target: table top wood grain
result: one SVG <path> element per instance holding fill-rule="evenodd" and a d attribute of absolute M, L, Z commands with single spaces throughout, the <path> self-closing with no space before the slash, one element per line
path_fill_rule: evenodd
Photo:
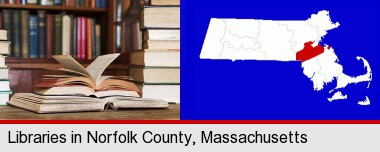
<path fill-rule="evenodd" d="M 180 111 L 180 104 L 171 104 L 169 109 L 120 109 L 116 111 L 94 112 L 67 113 L 45 114 L 38 114 L 10 106 L 0 106 L 0 119 L 4 120 L 64 120 L 178 120 L 180 116 L 179 117 Z"/>

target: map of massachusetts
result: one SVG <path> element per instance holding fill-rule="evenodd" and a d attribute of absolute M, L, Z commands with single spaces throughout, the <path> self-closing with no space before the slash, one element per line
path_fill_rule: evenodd
<path fill-rule="evenodd" d="M 302 62 L 303 73 L 313 82 L 313 87 L 315 91 L 323 90 L 324 86 L 336 80 L 336 85 L 334 89 L 330 90 L 331 96 L 328 101 L 347 99 L 348 95 L 344 94 L 341 90 L 350 84 L 354 84 L 362 82 L 368 83 L 368 89 L 372 80 L 372 71 L 368 62 L 365 58 L 358 56 L 355 58 L 363 63 L 366 73 L 356 76 L 352 76 L 348 75 L 343 72 L 343 67 L 339 62 L 338 58 L 334 51 L 333 47 L 326 44 L 319 44 L 324 36 L 328 35 L 328 31 L 339 27 L 341 25 L 338 22 L 334 23 L 330 20 L 329 11 L 323 10 L 316 14 L 312 14 L 310 18 L 306 20 L 279 20 L 241 19 L 223 19 L 211 18 L 200 56 L 201 59 L 209 59 L 216 60 L 220 59 L 229 60 L 266 60 L 283 62 L 296 61 Z M 362 101 L 358 101 L 358 105 L 371 105 L 368 96 L 364 96 Z"/>

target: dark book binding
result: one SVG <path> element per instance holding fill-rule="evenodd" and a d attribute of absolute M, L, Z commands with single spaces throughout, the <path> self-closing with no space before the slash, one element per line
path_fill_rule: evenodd
<path fill-rule="evenodd" d="M 30 15 L 29 18 L 29 49 L 30 55 L 29 53 L 30 58 L 37 58 L 38 56 L 38 25 L 38 17 L 35 15 Z"/>
<path fill-rule="evenodd" d="M 13 18 L 12 26 L 13 30 L 12 37 L 13 35 L 11 42 L 13 43 L 12 48 L 13 46 L 13 53 L 14 57 L 21 57 L 21 31 L 20 33 L 21 27 L 20 21 L 21 19 L 21 11 L 19 10 L 14 10 L 12 13 L 12 20 Z"/>
<path fill-rule="evenodd" d="M 46 11 L 42 11 L 40 10 L 37 12 L 38 16 L 38 49 L 39 53 L 38 54 L 40 58 L 45 58 L 46 52 Z"/>
<path fill-rule="evenodd" d="M 53 14 L 49 14 L 47 15 L 46 28 L 47 30 L 46 35 L 47 39 L 46 46 L 46 58 L 51 59 L 54 51 L 54 37 L 55 39 L 54 34 L 54 16 Z"/>
<path fill-rule="evenodd" d="M 24 58 L 28 58 L 29 56 L 29 11 L 27 10 L 22 10 L 21 13 L 21 47 L 22 57 Z"/>
<path fill-rule="evenodd" d="M 62 55 L 62 16 L 61 14 L 57 14 L 56 16 L 55 14 L 54 25 L 55 26 L 54 29 L 55 36 L 54 40 L 55 48 L 55 53 L 53 54 L 58 55 Z"/>
<path fill-rule="evenodd" d="M 12 15 L 12 10 L 8 9 L 3 9 L 2 12 L 2 20 L 3 18 L 2 25 L 3 29 L 9 30 L 8 31 L 7 35 L 8 39 L 9 40 L 13 41 L 13 35 L 12 20 L 11 13 Z M 13 43 L 10 43 L 10 49 L 9 53 L 10 52 L 9 56 L 13 56 Z"/>

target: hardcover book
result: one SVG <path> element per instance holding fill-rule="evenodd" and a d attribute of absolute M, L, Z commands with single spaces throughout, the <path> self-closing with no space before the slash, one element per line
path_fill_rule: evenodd
<path fill-rule="evenodd" d="M 34 86 L 34 93 L 42 95 L 71 95 L 94 96 L 99 97 L 119 95 L 120 96 L 132 96 L 139 97 L 140 92 L 136 85 L 132 82 L 130 78 L 125 76 L 102 76 L 103 72 L 110 63 L 120 55 L 118 54 L 109 54 L 107 55 L 99 56 L 86 68 L 85 68 L 69 55 L 58 55 L 52 56 L 65 68 L 55 69 L 48 69 L 51 70 L 60 71 L 68 74 L 66 75 L 45 75 L 41 81 Z"/>
<path fill-rule="evenodd" d="M 39 51 L 38 56 L 41 58 L 45 58 L 46 52 L 46 11 L 42 11 L 40 10 L 37 12 L 38 16 L 38 53 Z"/>
<path fill-rule="evenodd" d="M 30 93 L 16 93 L 10 100 L 7 104 L 13 106 L 23 109 L 31 111 L 37 113 L 52 113 L 75 112 L 102 111 L 113 110 L 128 108 L 168 108 L 169 104 L 162 100 L 141 98 L 127 97 L 119 97 L 97 98 L 74 96 L 43 96 Z"/>
<path fill-rule="evenodd" d="M 38 19 L 37 15 L 30 15 L 29 18 L 29 49 L 30 55 L 29 53 L 30 58 L 37 58 L 38 56 L 38 23 Z"/>

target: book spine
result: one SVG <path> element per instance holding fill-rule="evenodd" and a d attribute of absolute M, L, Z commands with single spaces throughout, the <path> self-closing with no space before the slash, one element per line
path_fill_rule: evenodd
<path fill-rule="evenodd" d="M 90 0 L 90 6 L 93 8 L 95 8 L 95 0 Z"/>
<path fill-rule="evenodd" d="M 22 0 L 15 0 L 15 4 L 22 4 Z"/>
<path fill-rule="evenodd" d="M 61 14 L 57 14 L 56 16 L 55 14 L 54 28 L 55 36 L 54 40 L 55 48 L 55 53 L 53 54 L 57 55 L 61 55 L 62 53 L 62 16 Z"/>
<path fill-rule="evenodd" d="M 71 21 L 69 15 L 64 15 L 62 18 L 62 55 L 70 55 L 70 45 L 71 47 L 70 43 L 71 39 L 70 35 L 71 31 L 70 26 L 71 28 Z"/>
<path fill-rule="evenodd" d="M 27 4 L 37 4 L 37 0 L 26 0 L 27 2 Z"/>
<path fill-rule="evenodd" d="M 73 57 L 73 58 L 77 58 L 77 20 L 73 15 L 72 18 L 72 22 L 71 26 L 72 24 L 71 29 L 72 29 L 71 36 L 71 51 L 72 51 L 71 53 Z"/>
<path fill-rule="evenodd" d="M 107 8 L 108 6 L 108 1 L 106 0 L 101 0 L 102 2 L 102 6 L 103 8 Z"/>
<path fill-rule="evenodd" d="M 12 36 L 13 30 L 11 25 L 12 23 L 11 16 L 12 10 L 7 9 L 3 9 L 2 12 L 3 25 L 1 26 L 5 29 L 8 30 L 7 36 L 8 38 L 8 40 L 13 40 L 13 34 Z M 13 49 L 12 49 L 13 44 L 11 41 L 10 45 L 10 49 L 11 48 L 9 52 L 10 52 L 9 56 L 12 56 Z"/>
<path fill-rule="evenodd" d="M 95 0 L 95 7 L 97 8 L 101 8 L 102 4 L 101 6 L 101 0 Z"/>
<path fill-rule="evenodd" d="M 65 5 L 68 6 L 76 6 L 76 0 L 65 0 Z"/>
<path fill-rule="evenodd" d="M 21 11 L 19 10 L 14 10 L 12 15 L 13 23 L 12 21 L 13 35 L 13 40 L 10 42 L 13 42 L 13 53 L 14 57 L 21 57 L 21 31 L 20 33 L 21 27 L 20 22 L 21 18 L 20 15 Z"/>
<path fill-rule="evenodd" d="M 40 10 L 37 12 L 38 16 L 38 34 L 39 38 L 38 43 L 38 48 L 39 52 L 38 54 L 40 58 L 45 58 L 46 50 L 46 18 L 46 11 L 42 11 Z"/>
<path fill-rule="evenodd" d="M 25 10 L 24 10 L 22 11 L 21 12 L 21 41 L 22 45 L 21 47 L 22 57 L 24 58 L 28 58 L 29 56 L 29 11 Z"/>
<path fill-rule="evenodd" d="M 86 24 L 87 22 L 85 17 L 82 17 L 81 20 L 81 39 L 82 37 L 81 42 L 81 59 L 86 59 L 86 52 L 87 48 L 86 43 L 87 39 L 86 41 L 86 29 L 87 25 Z"/>
<path fill-rule="evenodd" d="M 1 11 L 0 14 L 0 29 L 3 29 L 3 16 Z"/>
<path fill-rule="evenodd" d="M 81 59 L 81 47 L 82 49 L 81 42 L 82 42 L 81 39 L 82 39 L 81 34 L 83 33 L 81 33 L 82 31 L 81 26 L 82 22 L 81 21 L 81 17 L 77 17 L 76 21 L 77 19 L 77 50 L 76 48 L 77 52 L 77 58 L 80 59 Z"/>
<path fill-rule="evenodd" d="M 48 58 L 48 59 L 52 58 L 53 52 L 55 51 L 54 48 L 54 41 L 55 43 L 54 38 L 55 40 L 54 31 L 54 15 L 52 14 L 48 14 L 47 17 L 46 27 L 47 29 L 46 35 L 47 39 L 46 46 L 46 58 Z"/>
<path fill-rule="evenodd" d="M 96 56 L 100 56 L 101 54 L 101 30 L 100 25 L 96 24 L 98 25 L 95 25 L 95 42 L 96 46 L 95 44 L 96 52 Z"/>
<path fill-rule="evenodd" d="M 54 6 L 55 5 L 59 6 L 62 5 L 62 0 L 54 0 L 53 4 L 54 2 Z"/>
<path fill-rule="evenodd" d="M 54 5 L 54 0 L 39 0 L 39 5 Z"/>
<path fill-rule="evenodd" d="M 92 43 L 91 28 L 91 18 L 87 18 L 86 21 L 86 41 L 87 47 L 86 45 L 87 50 L 86 55 L 87 59 L 90 60 L 92 59 Z"/>
<path fill-rule="evenodd" d="M 95 18 L 91 19 L 91 47 L 92 55 L 92 59 L 95 59 L 97 57 L 96 54 L 95 38 L 95 19 L 93 19 Z"/>
<path fill-rule="evenodd" d="M 22 0 L 21 3 L 22 5 L 26 5 L 27 4 L 26 0 Z"/>
<path fill-rule="evenodd" d="M 30 27 L 29 34 L 29 42 L 30 54 L 30 58 L 37 58 L 38 56 L 38 46 L 37 48 L 38 42 L 38 17 L 35 15 L 30 15 L 29 18 L 29 29 Z"/>

